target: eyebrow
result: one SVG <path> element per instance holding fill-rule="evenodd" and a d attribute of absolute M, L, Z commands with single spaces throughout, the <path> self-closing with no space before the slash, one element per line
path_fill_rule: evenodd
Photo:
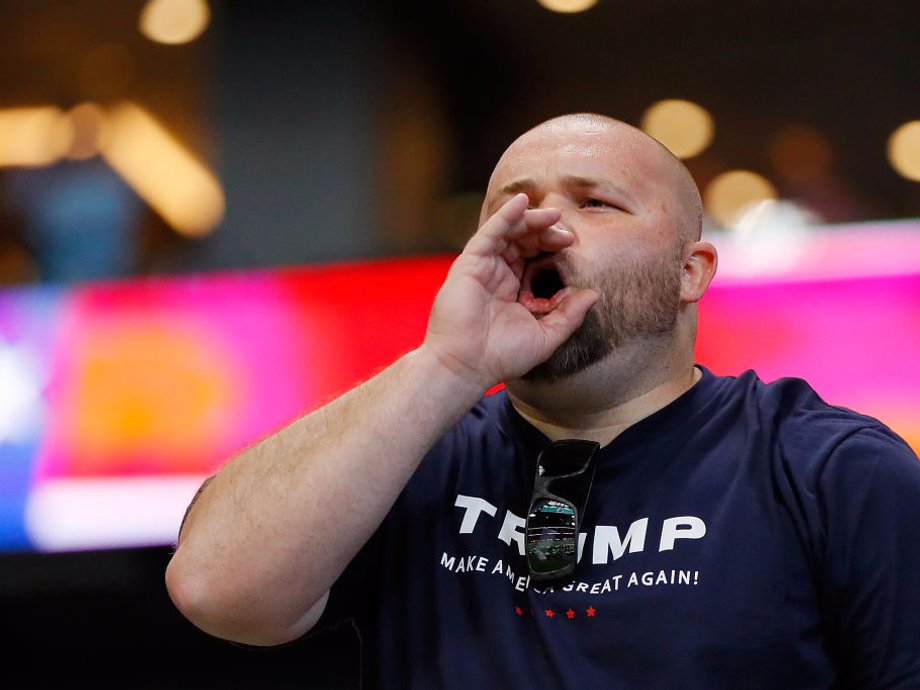
<path fill-rule="evenodd" d="M 496 198 L 510 197 L 521 192 L 527 192 L 534 189 L 536 185 L 535 181 L 529 178 L 524 178 L 516 180 L 504 185 L 497 190 Z"/>
<path fill-rule="evenodd" d="M 562 183 L 567 187 L 577 189 L 585 189 L 590 190 L 597 189 L 617 196 L 625 201 L 632 201 L 633 197 L 620 186 L 608 180 L 574 175 L 567 175 L 562 178 Z"/>
<path fill-rule="evenodd" d="M 597 189 L 614 195 L 627 202 L 633 202 L 633 197 L 621 187 L 607 180 L 575 175 L 566 175 L 561 178 L 562 185 L 570 189 L 592 190 Z M 505 198 L 521 192 L 527 193 L 539 187 L 533 178 L 521 178 L 502 186 L 498 191 L 497 198 Z"/>

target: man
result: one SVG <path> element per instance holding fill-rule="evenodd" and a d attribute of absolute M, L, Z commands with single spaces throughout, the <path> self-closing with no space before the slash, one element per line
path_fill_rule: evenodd
<path fill-rule="evenodd" d="M 551 119 L 520 136 L 502 155 L 489 182 L 480 227 L 457 258 L 434 302 L 424 342 L 362 385 L 239 454 L 205 485 L 190 508 L 166 576 L 169 591 L 181 612 L 211 635 L 251 645 L 276 645 L 296 639 L 318 624 L 354 619 L 362 635 L 362 657 L 370 688 L 920 688 L 920 463 L 905 443 L 876 420 L 825 404 L 802 380 L 788 379 L 767 385 L 754 375 L 719 377 L 693 361 L 698 304 L 716 271 L 717 251 L 700 237 L 701 203 L 688 171 L 661 144 L 622 122 L 588 113 Z M 554 459 L 565 439 L 575 439 L 576 469 Z M 483 395 L 503 381 L 504 391 Z"/>

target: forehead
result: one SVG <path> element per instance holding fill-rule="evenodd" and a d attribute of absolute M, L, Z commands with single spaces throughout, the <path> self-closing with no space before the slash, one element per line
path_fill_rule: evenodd
<path fill-rule="evenodd" d="M 638 195 L 656 192 L 672 178 L 668 162 L 657 144 L 642 133 L 631 128 L 589 123 L 568 123 L 542 126 L 523 134 L 505 151 L 495 168 L 487 192 L 487 197 L 491 198 L 501 193 L 503 188 L 521 180 L 531 180 L 538 185 L 550 185 L 555 181 L 567 176 L 576 176 L 607 181 Z"/>

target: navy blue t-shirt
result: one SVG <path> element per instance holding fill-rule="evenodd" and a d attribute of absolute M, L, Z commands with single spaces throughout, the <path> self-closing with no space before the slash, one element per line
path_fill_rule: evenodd
<path fill-rule="evenodd" d="M 766 385 L 751 371 L 737 377 L 717 376 L 701 366 L 703 377 L 693 388 L 664 408 L 632 426 L 598 452 L 595 477 L 582 520 L 579 562 L 573 584 L 554 590 L 530 584 L 523 549 L 523 528 L 533 487 L 537 455 L 550 441 L 515 411 L 504 391 L 483 398 L 427 455 L 377 532 L 334 586 L 321 626 L 350 619 L 360 631 L 364 687 L 400 690 L 521 688 L 563 690 L 684 688 L 745 689 L 920 688 L 920 462 L 907 444 L 877 420 L 824 402 L 802 379 L 786 378 Z"/>

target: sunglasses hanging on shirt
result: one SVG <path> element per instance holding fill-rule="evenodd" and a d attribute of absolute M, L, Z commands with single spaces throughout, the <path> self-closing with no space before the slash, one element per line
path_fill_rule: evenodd
<path fill-rule="evenodd" d="M 538 458 L 533 491 L 525 527 L 526 557 L 532 582 L 545 585 L 571 581 L 577 563 L 578 537 L 582 516 L 590 491 L 595 469 L 594 459 L 600 443 L 578 439 L 564 439 L 552 443 L 541 452 Z"/>

